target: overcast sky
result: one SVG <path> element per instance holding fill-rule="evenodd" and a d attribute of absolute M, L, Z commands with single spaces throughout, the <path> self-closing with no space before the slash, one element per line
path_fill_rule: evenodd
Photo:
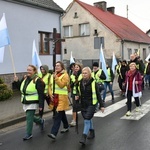
<path fill-rule="evenodd" d="M 128 19 L 141 29 L 141 30 L 145 32 L 149 30 L 150 28 L 150 0 L 105 0 L 107 3 L 107 7 L 115 6 L 115 14 L 119 15 L 123 17 L 127 17 L 127 4 L 128 6 Z M 54 0 L 59 6 L 65 10 L 67 7 L 72 1 L 73 0 Z M 80 0 L 83 2 L 93 5 L 94 2 L 101 1 L 99 0 Z"/>

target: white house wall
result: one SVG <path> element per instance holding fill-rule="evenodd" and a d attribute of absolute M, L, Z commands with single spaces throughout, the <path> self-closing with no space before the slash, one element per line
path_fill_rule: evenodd
<path fill-rule="evenodd" d="M 38 31 L 53 32 L 53 28 L 56 28 L 58 33 L 60 33 L 60 17 L 59 19 L 60 14 L 53 12 L 42 10 L 39 9 L 26 6 L 8 2 L 2 1 L 0 1 L 0 18 L 2 17 L 3 13 L 5 13 L 8 30 L 10 36 L 12 52 L 13 54 L 14 61 L 16 72 L 25 72 L 28 65 L 32 63 L 32 43 L 35 38 L 37 51 L 39 51 L 39 47 L 38 43 L 39 39 Z M 0 74 L 2 74 L 13 73 L 12 64 L 8 46 L 5 47 L 4 62 L 0 64 Z M 46 56 L 40 56 L 40 57 L 42 64 L 47 64 L 52 70 L 52 56 L 48 55 Z M 60 56 L 57 56 L 57 59 L 60 60 Z"/>

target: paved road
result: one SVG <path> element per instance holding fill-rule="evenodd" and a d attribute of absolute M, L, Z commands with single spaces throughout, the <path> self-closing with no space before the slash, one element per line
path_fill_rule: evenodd
<path fill-rule="evenodd" d="M 59 133 L 57 136 L 56 142 L 47 137 L 47 133 L 48 134 L 53 121 L 50 113 L 45 115 L 46 121 L 45 126 L 45 130 L 42 132 L 40 132 L 39 127 L 35 125 L 33 132 L 33 138 L 28 141 L 22 141 L 22 137 L 24 136 L 25 126 L 25 122 L 22 123 L 8 129 L 3 129 L 0 133 L 0 140 L 3 144 L 0 146 L 0 150 L 47 150 L 79 150 L 83 149 L 90 150 L 150 150 L 150 112 L 149 114 L 150 108 L 150 90 L 147 89 L 143 92 L 141 112 L 134 112 L 135 105 L 133 103 L 133 112 L 131 117 L 125 117 L 124 115 L 126 112 L 126 104 L 125 106 L 126 99 L 119 96 L 116 92 L 115 97 L 115 101 L 114 105 L 110 100 L 111 98 L 109 95 L 106 100 L 106 108 L 104 114 L 97 112 L 93 120 L 96 132 L 96 136 L 94 140 L 87 140 L 87 143 L 85 147 L 82 147 L 79 142 L 82 133 L 83 125 L 83 119 L 79 113 L 79 134 L 75 133 L 75 128 L 70 128 L 70 132 L 63 134 Z M 69 110 L 67 113 L 68 120 L 71 121 L 71 116 Z"/>

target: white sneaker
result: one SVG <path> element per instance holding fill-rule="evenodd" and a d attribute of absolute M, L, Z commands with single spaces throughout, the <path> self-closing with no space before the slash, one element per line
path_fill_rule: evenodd
<path fill-rule="evenodd" d="M 131 116 L 131 111 L 127 111 L 126 116 Z"/>
<path fill-rule="evenodd" d="M 136 107 L 135 111 L 136 109 L 136 112 L 139 112 L 140 108 L 138 107 Z"/>
<path fill-rule="evenodd" d="M 69 125 L 72 127 L 76 126 L 76 123 L 73 119 L 72 121 Z"/>

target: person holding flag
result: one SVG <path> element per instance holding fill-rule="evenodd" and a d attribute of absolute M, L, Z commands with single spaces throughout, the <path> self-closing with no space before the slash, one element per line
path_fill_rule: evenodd
<path fill-rule="evenodd" d="M 36 67 L 32 65 L 28 65 L 27 70 L 27 75 L 24 76 L 20 82 L 17 76 L 14 76 L 14 80 L 16 85 L 16 88 L 17 86 L 19 90 L 20 88 L 21 96 L 21 101 L 23 104 L 23 108 L 26 113 L 26 134 L 24 138 L 23 136 L 23 140 L 27 140 L 31 139 L 33 135 L 32 136 L 33 122 L 34 122 L 39 125 L 40 125 L 42 131 L 44 128 L 44 119 L 43 119 L 40 117 L 35 116 L 35 112 L 39 107 L 39 111 L 42 111 L 44 108 L 44 93 L 45 85 L 43 81 L 37 76 L 37 69 Z"/>
<path fill-rule="evenodd" d="M 107 77 L 105 81 L 104 79 L 104 87 L 103 98 L 103 102 L 105 102 L 107 87 L 108 87 L 112 97 L 112 102 L 114 102 L 114 97 L 113 86 L 114 74 L 112 70 L 108 64 L 106 64 L 107 69 L 108 79 Z"/>

